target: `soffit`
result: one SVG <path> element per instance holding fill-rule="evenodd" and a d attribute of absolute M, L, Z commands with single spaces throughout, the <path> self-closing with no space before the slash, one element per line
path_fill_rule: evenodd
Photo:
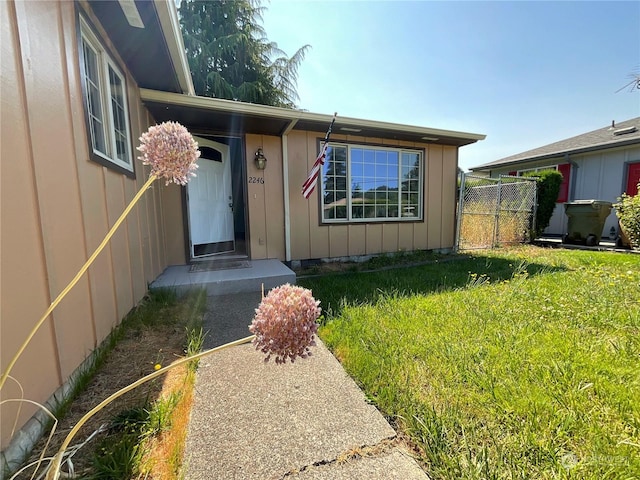
<path fill-rule="evenodd" d="M 166 38 L 162 30 L 155 2 L 146 0 L 142 1 L 136 0 L 135 3 L 145 28 L 132 27 L 127 20 L 118 2 L 114 0 L 98 0 L 88 2 L 94 13 L 108 34 L 111 41 L 126 64 L 127 69 L 131 72 L 139 87 L 170 92 L 183 92 L 182 88 L 172 61 Z"/>

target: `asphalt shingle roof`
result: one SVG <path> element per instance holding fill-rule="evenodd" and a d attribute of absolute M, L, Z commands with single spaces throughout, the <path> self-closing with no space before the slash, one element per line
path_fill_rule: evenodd
<path fill-rule="evenodd" d="M 610 125 L 596 130 L 517 154 L 471 168 L 471 170 L 483 170 L 489 167 L 500 166 L 557 156 L 569 153 L 576 153 L 627 144 L 640 143 L 640 117 L 617 123 L 614 127 Z M 623 133 L 627 129 L 632 131 Z"/>

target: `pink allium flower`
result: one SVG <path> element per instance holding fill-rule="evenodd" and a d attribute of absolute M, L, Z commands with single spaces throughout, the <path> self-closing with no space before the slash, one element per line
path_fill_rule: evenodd
<path fill-rule="evenodd" d="M 165 177 L 167 185 L 172 182 L 182 185 L 186 185 L 190 177 L 196 176 L 194 172 L 198 167 L 196 161 L 200 155 L 198 145 L 186 128 L 176 122 L 165 122 L 159 125 L 151 126 L 140 138 L 141 145 L 137 148 L 143 155 L 138 158 L 146 165 L 151 165 L 151 174 L 160 177 Z"/>
<path fill-rule="evenodd" d="M 269 361 L 271 355 L 275 355 L 275 362 L 279 364 L 286 363 L 287 357 L 293 363 L 296 357 L 306 358 L 311 355 L 309 347 L 315 345 L 314 337 L 318 327 L 316 321 L 320 314 L 319 302 L 314 299 L 310 290 L 300 287 L 286 284 L 273 289 L 263 299 L 256 310 L 256 314 L 249 330 L 256 335 L 253 344 L 261 351 L 267 355 L 265 362 Z"/>

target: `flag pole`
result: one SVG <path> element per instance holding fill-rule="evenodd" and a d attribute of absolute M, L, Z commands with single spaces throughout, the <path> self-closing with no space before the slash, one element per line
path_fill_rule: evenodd
<path fill-rule="evenodd" d="M 337 112 L 334 112 L 334 114 L 324 139 L 323 143 L 328 143 L 331 132 L 332 134 L 332 129 L 335 122 L 337 116 Z"/>
<path fill-rule="evenodd" d="M 332 130 L 334 124 L 338 113 L 335 112 L 321 146 L 320 151 L 308 176 L 302 187 L 302 193 L 306 200 L 308 199 L 315 188 L 317 182 L 317 178 L 319 177 L 321 168 L 324 163 L 329 140 Z"/>

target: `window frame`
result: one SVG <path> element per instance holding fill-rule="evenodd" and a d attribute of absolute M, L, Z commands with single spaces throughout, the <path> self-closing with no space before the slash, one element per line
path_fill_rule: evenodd
<path fill-rule="evenodd" d="M 134 155 L 132 139 L 127 83 L 126 76 L 113 55 L 99 36 L 90 20 L 78 11 L 77 32 L 77 39 L 83 107 L 90 160 L 135 179 Z M 96 54 L 97 76 L 100 82 L 98 86 L 98 95 L 100 102 L 102 129 L 105 148 L 104 152 L 94 146 L 95 140 L 92 117 L 95 112 L 90 107 L 89 93 L 87 62 L 85 56 L 85 44 Z M 117 136 L 125 136 L 123 143 L 125 159 L 119 158 Z M 112 87 L 109 76 L 113 73 L 119 82 L 120 96 Z M 118 104 L 122 112 L 119 123 L 114 117 L 114 104 Z M 116 124 L 124 122 L 124 131 L 116 128 Z"/>
<path fill-rule="evenodd" d="M 329 141 L 329 147 L 343 147 L 347 149 L 346 158 L 347 167 L 346 172 L 346 206 L 347 218 L 325 218 L 324 194 L 325 194 L 324 168 L 322 168 L 318 179 L 319 184 L 319 219 L 321 225 L 377 224 L 390 223 L 417 223 L 426 221 L 424 215 L 425 183 L 425 149 L 419 148 L 346 141 Z M 398 217 L 368 217 L 358 218 L 353 216 L 353 201 L 352 153 L 352 149 L 364 149 L 389 152 L 389 151 L 398 152 Z M 402 182 L 402 159 L 403 153 L 417 154 L 419 161 L 418 192 L 418 215 L 409 217 L 401 217 L 402 205 L 402 193 L 400 189 Z M 322 143 L 319 138 L 318 143 L 319 150 Z"/>
<path fill-rule="evenodd" d="M 536 167 L 519 170 L 516 171 L 517 175 L 515 176 L 523 176 L 523 174 L 533 172 L 537 173 L 538 172 L 546 170 L 554 170 L 558 171 L 558 164 L 552 164 L 554 165 L 549 165 L 541 167 Z"/>

